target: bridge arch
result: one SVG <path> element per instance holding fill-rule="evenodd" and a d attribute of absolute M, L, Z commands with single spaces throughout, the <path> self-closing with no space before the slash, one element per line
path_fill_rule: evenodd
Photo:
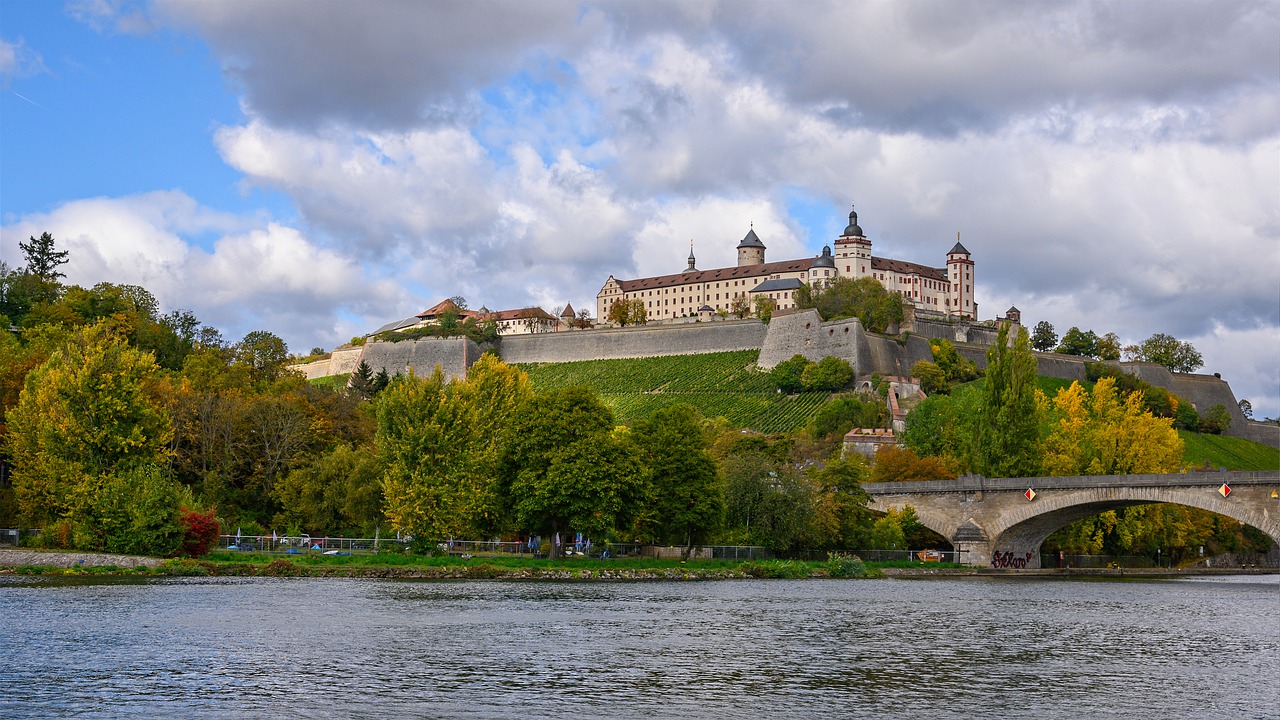
<path fill-rule="evenodd" d="M 903 482 L 865 485 L 872 498 L 871 509 L 881 511 L 912 505 L 922 524 L 949 539 L 970 565 L 1008 567 L 1039 567 L 1039 549 L 1049 535 L 1068 524 L 1110 510 L 1156 503 L 1168 503 L 1210 511 L 1259 529 L 1280 546 L 1280 472 L 1241 471 L 1216 473 L 1038 478 L 986 478 L 972 474 L 948 481 Z M 1231 491 L 1223 496 L 1222 485 L 1230 485 Z"/>
<path fill-rule="evenodd" d="M 1201 488 L 1154 487 L 1133 487 L 1129 488 L 1094 488 L 1058 493 L 1003 514 L 986 530 L 997 551 L 1003 547 L 1029 548 L 1036 552 L 1051 534 L 1073 522 L 1112 510 L 1141 505 L 1160 503 L 1175 504 L 1210 511 L 1257 528 L 1270 536 L 1275 543 L 1280 544 L 1280 525 L 1266 513 L 1251 505 L 1232 501 L 1215 492 L 1210 494 Z"/>

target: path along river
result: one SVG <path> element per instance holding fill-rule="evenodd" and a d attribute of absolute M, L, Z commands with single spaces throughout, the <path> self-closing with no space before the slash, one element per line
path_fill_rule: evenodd
<path fill-rule="evenodd" d="M 1273 576 L 1117 581 L 1014 578 L 588 583 L 514 582 L 422 582 L 310 579 L 80 579 L 0 576 L 0 718 L 763 718 L 1280 718 L 1280 580 Z"/>

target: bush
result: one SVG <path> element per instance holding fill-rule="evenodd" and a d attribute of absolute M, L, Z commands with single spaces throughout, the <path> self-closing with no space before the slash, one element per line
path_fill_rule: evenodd
<path fill-rule="evenodd" d="M 950 390 L 950 386 L 944 373 L 935 363 L 927 361 L 918 361 L 910 368 L 910 376 L 918 378 L 921 382 L 921 388 L 926 395 L 948 394 Z"/>
<path fill-rule="evenodd" d="M 828 554 L 826 568 L 829 576 L 833 578 L 841 578 L 864 577 L 868 574 L 865 563 L 857 556 L 834 552 Z"/>
<path fill-rule="evenodd" d="M 1216 404 L 1208 409 L 1199 420 L 1199 431 L 1203 433 L 1216 434 L 1221 434 L 1231 427 L 1231 417 L 1225 406 L 1221 404 Z"/>
<path fill-rule="evenodd" d="M 789 560 L 763 560 L 742 563 L 738 568 L 746 575 L 756 578 L 783 579 L 797 579 L 809 577 L 809 569 L 802 563 Z"/>
<path fill-rule="evenodd" d="M 217 545 L 221 529 L 216 516 L 216 510 L 211 510 L 206 513 L 201 513 L 192 509 L 184 508 L 179 521 L 183 529 L 183 537 L 179 550 L 180 554 L 193 558 L 201 557 L 207 554 Z"/>

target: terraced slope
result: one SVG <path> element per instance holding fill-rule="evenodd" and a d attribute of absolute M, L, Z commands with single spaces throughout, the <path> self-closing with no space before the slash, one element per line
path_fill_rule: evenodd
<path fill-rule="evenodd" d="M 829 393 L 803 393 L 795 396 L 779 395 L 770 385 L 765 374 L 755 368 L 758 349 L 706 354 L 520 365 L 528 374 L 535 388 L 544 389 L 583 385 L 595 389 L 614 412 L 618 422 L 629 423 L 668 405 L 685 402 L 697 406 L 707 417 L 724 417 L 734 425 L 769 433 L 789 431 L 805 424 L 829 397 Z"/>

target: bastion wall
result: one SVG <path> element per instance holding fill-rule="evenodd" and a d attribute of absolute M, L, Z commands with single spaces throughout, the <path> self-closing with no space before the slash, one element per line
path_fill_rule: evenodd
<path fill-rule="evenodd" d="M 570 362 L 584 360 L 626 358 L 705 353 L 759 349 L 765 341 L 766 325 L 758 320 L 730 320 L 676 325 L 644 326 L 629 328 L 583 330 L 502 337 L 497 350 L 506 363 Z"/>
<path fill-rule="evenodd" d="M 374 374 L 384 370 L 390 375 L 407 374 L 410 370 L 419 377 L 430 376 L 438 365 L 447 379 L 465 377 L 467 369 L 481 356 L 482 350 L 475 342 L 466 338 L 457 337 L 453 338 L 431 338 L 394 342 L 368 342 L 358 360 L 367 364 Z M 350 369 L 355 369 L 357 362 Z"/>

